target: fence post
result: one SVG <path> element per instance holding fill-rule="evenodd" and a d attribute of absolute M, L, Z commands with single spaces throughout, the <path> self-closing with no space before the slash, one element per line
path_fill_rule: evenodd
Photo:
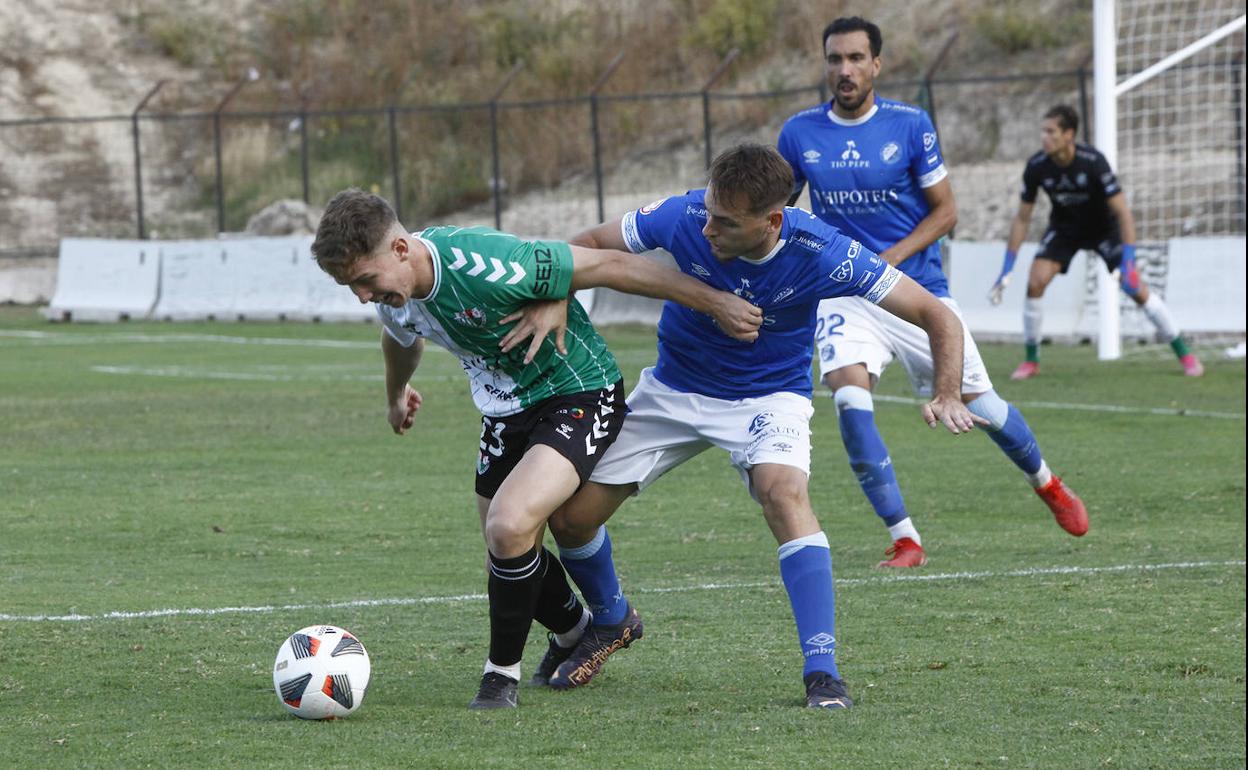
<path fill-rule="evenodd" d="M 593 160 L 597 202 L 598 222 L 605 221 L 605 207 L 601 164 L 600 141 L 598 126 L 598 93 L 615 71 L 623 59 L 624 52 L 620 51 L 612 60 L 605 71 L 591 89 L 589 97 Z"/>
<path fill-rule="evenodd" d="M 1244 64 L 1244 56 L 1242 52 L 1236 57 L 1232 70 L 1235 107 L 1234 123 L 1237 160 L 1235 173 L 1237 182 L 1238 224 L 1242 230 L 1245 226 L 1245 186 L 1244 147 L 1245 138 L 1244 127 L 1244 114 L 1245 108 L 1241 75 L 1241 70 Z"/>
<path fill-rule="evenodd" d="M 704 143 L 706 167 L 710 167 L 712 160 L 712 128 L 710 111 L 709 90 L 724 73 L 728 67 L 740 54 L 740 49 L 735 47 L 730 50 L 705 83 L 701 93 L 704 129 Z"/>
<path fill-rule="evenodd" d="M 494 221 L 496 230 L 502 230 L 501 214 L 502 204 L 502 186 L 498 128 L 498 102 L 506 88 L 525 65 L 524 60 L 517 60 L 492 96 L 489 105 L 490 118 L 492 167 L 491 176 L 491 191 L 494 207 Z"/>
<path fill-rule="evenodd" d="M 136 192 L 137 227 L 137 237 L 141 240 L 146 239 L 146 232 L 144 220 L 143 195 L 142 187 L 140 135 L 138 121 L 139 114 L 147 104 L 167 81 L 166 79 L 161 79 L 154 85 L 135 108 L 131 114 L 135 180 Z"/>
<path fill-rule="evenodd" d="M 1090 59 L 1090 55 L 1082 61 L 1077 71 L 1080 106 L 1080 116 L 1082 120 L 1083 128 L 1084 143 L 1091 144 L 1089 105 L 1086 83 L 1087 73 L 1087 66 Z"/>
<path fill-rule="evenodd" d="M 399 223 L 403 222 L 403 208 L 398 156 L 398 140 L 396 120 L 396 108 L 392 105 L 388 110 L 389 151 L 391 166 L 394 206 Z"/>
<path fill-rule="evenodd" d="M 954 30 L 949 37 L 934 61 L 925 74 L 923 81 L 923 85 L 927 98 L 927 107 L 934 129 L 939 134 L 937 123 L 937 117 L 932 84 L 932 79 L 937 70 L 942 66 L 944 60 L 958 37 L 958 32 Z"/>
<path fill-rule="evenodd" d="M 307 102 L 306 98 L 301 98 L 300 105 L 299 123 L 300 129 L 300 162 L 302 195 L 304 203 L 310 205 L 309 153 L 308 132 L 307 126 L 308 120 Z"/>
<path fill-rule="evenodd" d="M 245 76 L 235 83 L 218 104 L 213 114 L 216 185 L 216 199 L 218 228 L 218 233 L 225 232 L 222 150 L 221 125 L 221 114 L 223 110 L 239 90 L 248 83 L 258 79 L 260 73 L 254 68 L 249 68 Z"/>

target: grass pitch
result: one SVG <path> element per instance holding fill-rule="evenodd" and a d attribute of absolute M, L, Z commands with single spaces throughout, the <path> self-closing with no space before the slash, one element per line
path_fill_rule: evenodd
<path fill-rule="evenodd" d="M 646 620 L 645 639 L 616 656 L 590 687 L 564 694 L 522 687 L 518 712 L 469 713 L 488 639 L 483 554 L 471 489 L 479 425 L 459 366 L 449 354 L 427 353 L 416 380 L 426 400 L 412 434 L 395 438 L 385 423 L 376 326 L 230 324 L 50 326 L 23 309 L 3 309 L 0 318 L 0 765 L 28 767 L 303 767 L 322 761 L 362 767 L 1244 767 L 1245 758 L 1245 367 L 1206 350 L 1207 376 L 1189 381 L 1162 348 L 1130 348 L 1122 361 L 1099 364 L 1091 347 L 1044 349 L 1043 376 L 1022 384 L 1008 381 L 1017 347 L 982 346 L 1000 393 L 1023 409 L 1053 467 L 1086 499 L 1093 529 L 1080 540 L 1063 534 L 1014 468 L 983 435 L 956 437 L 923 426 L 900 370 L 885 374 L 876 413 L 930 559 L 923 569 L 884 575 L 873 568 L 889 541 L 847 468 L 830 399 L 816 397 L 812 498 L 831 542 L 838 589 L 839 661 L 857 707 L 845 713 L 802 710 L 801 663 L 771 536 L 722 454 L 707 452 L 623 507 L 611 525 L 622 582 Z M 286 634 L 315 622 L 340 624 L 361 636 L 373 660 L 373 683 L 360 711 L 345 721 L 310 724 L 285 715 L 272 690 L 270 664 Z M 654 355 L 651 330 L 612 329 L 607 334 L 630 383 Z M 535 629 L 524 663 L 528 677 L 546 645 Z"/>

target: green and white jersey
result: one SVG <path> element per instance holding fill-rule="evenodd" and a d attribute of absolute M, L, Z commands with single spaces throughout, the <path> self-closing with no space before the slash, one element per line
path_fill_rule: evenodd
<path fill-rule="evenodd" d="M 534 360 L 528 366 L 523 363 L 527 342 L 504 354 L 498 347 L 511 325 L 499 326 L 499 320 L 534 300 L 561 299 L 569 294 L 573 270 L 572 253 L 567 243 L 525 240 L 484 227 L 461 228 L 437 225 L 415 234 L 432 255 L 434 286 L 427 297 L 414 298 L 398 309 L 378 303 L 375 309 L 388 334 L 406 348 L 422 336 L 456 354 L 470 379 L 473 399 L 483 416 L 511 415 L 547 398 L 603 388 L 622 378 L 616 362 L 578 302 L 569 302 L 566 341 L 568 356 L 560 356 L 551 340 L 545 341 Z"/>

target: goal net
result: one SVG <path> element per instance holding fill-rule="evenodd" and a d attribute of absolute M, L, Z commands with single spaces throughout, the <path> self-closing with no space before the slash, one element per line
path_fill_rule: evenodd
<path fill-rule="evenodd" d="M 1113 15 L 1112 91 L 1107 91 L 1098 61 L 1097 101 L 1108 92 L 1114 94 L 1116 125 L 1097 125 L 1097 144 L 1107 144 L 1118 153 L 1113 162 L 1135 218 L 1141 276 L 1164 298 L 1169 271 L 1169 242 L 1175 238 L 1244 235 L 1245 227 L 1244 3 L 1238 0 L 1097 0 L 1097 25 L 1103 24 L 1105 2 Z M 1121 336 L 1147 339 L 1154 333 L 1151 324 L 1123 293 L 1097 290 L 1098 260 L 1088 260 L 1088 308 L 1096 316 L 1117 309 Z M 1098 59 L 1108 35 L 1097 29 Z M 1106 354 L 1106 340 L 1101 339 L 1101 358 L 1118 357 Z M 1098 103 L 1098 124 L 1106 114 Z M 1104 322 L 1093 322 L 1093 328 L 1107 329 Z"/>

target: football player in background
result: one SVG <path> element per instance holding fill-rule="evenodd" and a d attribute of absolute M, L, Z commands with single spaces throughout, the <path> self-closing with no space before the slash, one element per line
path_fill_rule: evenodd
<path fill-rule="evenodd" d="M 794 114 L 783 126 L 777 145 L 795 172 L 794 202 L 807 182 L 814 214 L 857 240 L 928 290 L 961 317 L 943 272 L 938 240 L 951 230 L 957 219 L 956 205 L 932 121 L 920 108 L 877 96 L 872 85 L 880 70 L 881 33 L 877 25 L 858 17 L 838 18 L 824 29 L 823 44 L 831 102 Z M 933 363 L 925 331 L 857 297 L 839 297 L 820 303 L 817 342 L 822 382 L 834 392 L 842 438 L 859 485 L 894 540 L 880 567 L 919 567 L 927 561 L 921 539 L 905 505 L 889 452 L 874 422 L 873 390 L 888 363 L 898 359 L 919 394 L 931 392 Z M 1023 415 L 995 392 L 974 340 L 966 329 L 960 394 L 972 413 L 987 421 L 987 434 L 1017 466 L 1066 532 L 1081 537 L 1088 529 L 1086 509 L 1077 496 L 1050 470 Z"/>
<path fill-rule="evenodd" d="M 1141 280 L 1136 263 L 1136 237 L 1134 219 L 1120 185 L 1106 158 L 1096 148 L 1075 141 L 1079 117 L 1071 106 L 1057 104 L 1043 116 L 1041 131 L 1042 150 L 1032 156 L 1025 167 L 1019 207 L 1011 225 L 1002 269 L 989 294 L 992 304 L 999 304 L 1029 226 L 1038 189 L 1043 188 L 1052 203 L 1048 226 L 1031 265 L 1023 314 L 1025 359 L 1010 376 L 1018 381 L 1038 375 L 1042 316 L 1041 300 L 1049 283 L 1059 274 L 1065 274 L 1075 253 L 1084 248 L 1100 255 L 1109 271 L 1119 270 L 1119 288 L 1136 303 L 1173 350 L 1187 376 L 1196 377 L 1203 375 L 1203 365 L 1188 348 L 1166 304 Z"/>

